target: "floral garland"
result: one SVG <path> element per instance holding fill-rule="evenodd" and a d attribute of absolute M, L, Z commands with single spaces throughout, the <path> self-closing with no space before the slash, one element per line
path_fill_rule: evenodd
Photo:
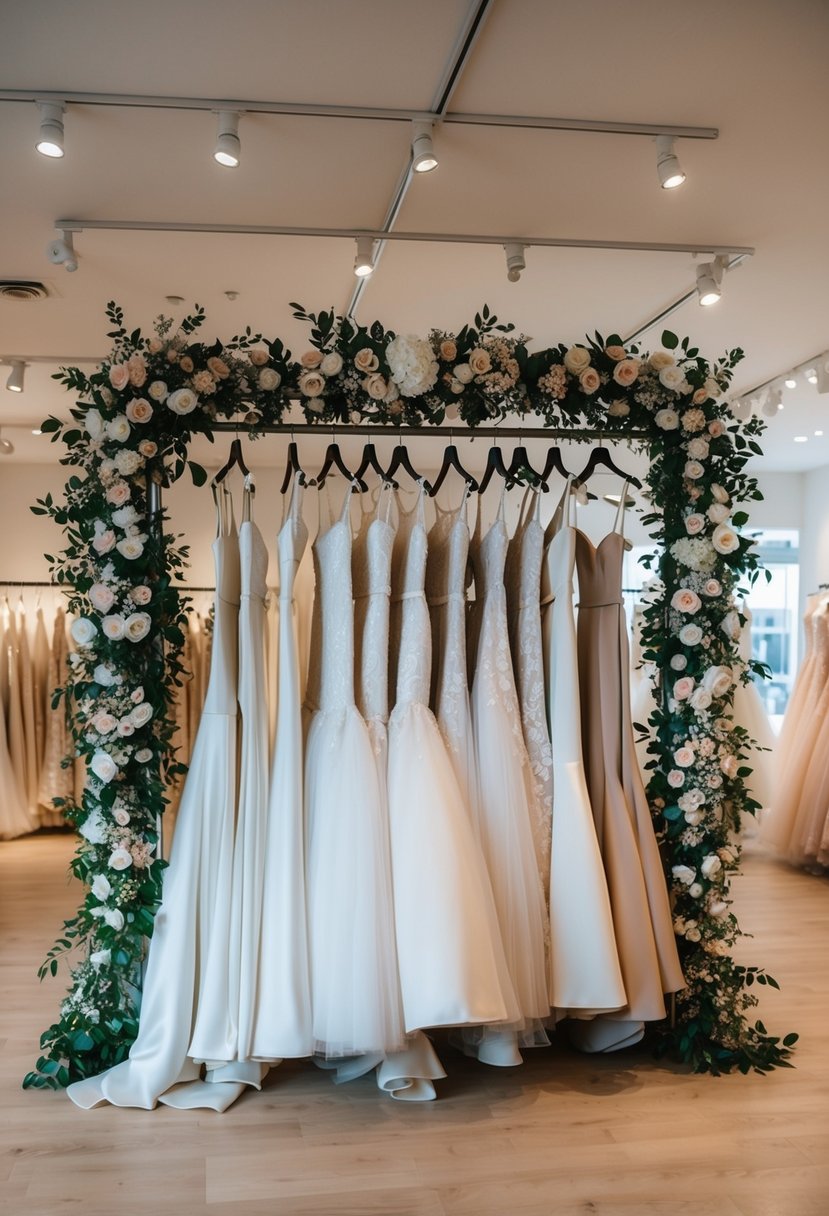
<path fill-rule="evenodd" d="M 32 509 L 61 525 L 67 544 L 51 562 L 54 577 L 67 591 L 75 645 L 67 686 L 77 754 L 86 760 L 87 778 L 81 802 L 63 807 L 81 837 L 71 869 L 86 886 L 84 902 L 46 958 L 39 975 L 56 974 L 62 953 L 78 951 L 59 1018 L 41 1037 L 42 1054 L 23 1086 L 60 1087 L 124 1059 L 137 1033 L 140 967 L 161 895 L 163 862 L 154 860 L 168 783 L 183 772 L 172 750 L 171 701 L 182 678 L 182 626 L 188 602 L 179 585 L 189 556 L 148 512 L 148 480 L 177 479 L 188 466 L 196 484 L 204 484 L 206 472 L 187 458 L 190 439 L 220 419 L 235 419 L 252 430 L 282 420 L 293 398 L 309 420 L 409 425 L 459 418 L 469 427 L 509 416 L 533 417 L 547 428 L 599 428 L 609 435 L 635 433 L 650 455 L 648 482 L 659 585 L 646 611 L 644 659 L 655 664 L 662 703 L 652 716 L 650 801 L 674 896 L 676 931 L 688 986 L 678 997 L 675 1024 L 661 1026 L 657 1047 L 701 1071 L 766 1070 L 786 1062 L 796 1035 L 779 1040 L 749 1019 L 754 983 L 777 985 L 761 968 L 736 966 L 729 954 L 741 930 L 730 907 L 730 880 L 739 867 L 739 816 L 758 809 L 746 790 L 748 736 L 731 721 L 734 683 L 750 678 L 735 648 L 742 620 L 734 605 L 739 580 L 758 576 L 758 563 L 733 504 L 761 497 L 744 466 L 763 424 L 735 422 L 724 399 L 740 350 L 710 366 L 689 343 L 664 332 L 663 348 L 648 356 L 612 335 L 533 352 L 486 308 L 456 335 L 434 329 L 425 340 L 293 305 L 294 315 L 311 326 L 311 347 L 295 362 L 283 344 L 247 330 L 224 344 L 194 341 L 205 314 L 199 307 L 174 332 L 171 320 L 159 318 L 152 338 L 124 328 L 122 311 L 109 304 L 113 353 L 91 376 L 66 368 L 55 376 L 77 397 L 69 423 L 50 417 L 42 427 L 68 449 L 61 462 L 73 468 L 63 505 L 46 496 Z"/>

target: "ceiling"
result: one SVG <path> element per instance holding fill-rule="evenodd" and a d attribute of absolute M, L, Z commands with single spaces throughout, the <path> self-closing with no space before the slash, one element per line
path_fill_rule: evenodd
<path fill-rule="evenodd" d="M 825 276 L 829 263 L 829 161 L 824 154 L 829 84 L 825 66 L 829 13 L 825 0 L 698 0 L 628 0 L 623 9 L 608 0 L 554 6 L 546 0 L 495 0 L 450 104 L 453 111 L 541 115 L 719 127 L 720 139 L 677 142 L 688 181 L 677 191 L 659 190 L 650 137 L 445 125 L 434 134 L 441 165 L 431 174 L 415 175 L 396 226 L 411 230 L 755 246 L 757 255 L 726 277 L 723 299 L 710 310 L 689 302 L 667 322 L 713 357 L 735 345 L 746 351 L 734 388 L 745 390 L 828 349 Z M 286 302 L 345 309 L 353 286 L 353 240 L 272 236 L 86 231 L 75 237 L 80 266 L 74 275 L 47 263 L 45 249 L 58 218 L 371 228 L 380 225 L 409 154 L 409 127 L 404 123 L 257 114 L 241 119 L 242 163 L 234 172 L 214 163 L 215 117 L 200 111 L 72 105 L 66 115 L 66 156 L 51 162 L 33 151 L 38 114 L 32 102 L 0 102 L 0 278 L 44 279 L 52 294 L 43 303 L 0 303 L 0 354 L 78 358 L 106 353 L 104 303 L 116 297 L 131 324 L 147 326 L 172 293 L 208 308 L 207 336 L 226 335 L 247 324 L 281 336 L 300 352 L 306 341 Z M 0 54 L 3 89 L 108 92 L 429 109 L 467 12 L 467 0 L 303 0 L 248 0 L 242 7 L 211 0 L 142 0 L 141 6 L 115 6 L 106 0 L 6 5 Z M 460 327 L 484 302 L 539 344 L 576 340 L 588 330 L 631 332 L 694 285 L 691 255 L 530 248 L 521 282 L 508 283 L 499 246 L 391 243 L 366 287 L 357 317 L 365 323 L 376 316 L 400 332 Z M 829 463 L 827 400 L 805 385 L 785 395 L 786 408 L 771 424 L 760 468 L 800 470 Z M 0 421 L 24 460 L 51 460 L 55 449 L 28 432 L 46 412 L 66 409 L 49 365 L 28 369 L 25 395 L 1 392 Z M 660 326 L 642 340 L 657 346 Z"/>

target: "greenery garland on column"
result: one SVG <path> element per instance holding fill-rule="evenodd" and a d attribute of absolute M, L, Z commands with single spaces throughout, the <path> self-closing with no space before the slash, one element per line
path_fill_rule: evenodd
<path fill-rule="evenodd" d="M 195 341 L 205 313 L 198 307 L 174 330 L 171 320 L 160 317 L 150 338 L 125 329 L 121 309 L 108 305 L 112 353 L 92 375 L 65 368 L 56 376 L 77 399 L 69 423 L 50 417 L 42 427 L 67 448 L 61 462 L 73 468 L 60 504 L 47 495 L 32 509 L 62 526 L 65 548 L 49 559 L 55 580 L 66 588 L 75 645 L 67 687 L 55 695 L 67 697 L 77 752 L 88 769 L 82 800 L 62 808 L 80 834 L 72 869 L 85 888 L 84 898 L 39 971 L 55 976 L 61 954 L 71 953 L 71 984 L 57 1020 L 41 1037 L 42 1054 L 23 1086 L 59 1088 L 123 1060 L 137 1033 L 140 967 L 161 895 L 163 862 L 155 859 L 158 820 L 169 780 L 182 770 L 172 751 L 171 701 L 181 677 L 182 626 L 188 601 L 180 585 L 188 554 L 173 536 L 148 526 L 147 478 L 180 478 L 188 467 L 198 486 L 206 472 L 187 458 L 192 435 L 210 435 L 214 420 L 238 419 L 250 428 L 282 421 L 293 397 L 309 422 L 370 422 L 397 427 L 459 419 L 470 428 L 510 417 L 543 427 L 602 430 L 609 437 L 637 433 L 651 460 L 647 482 L 658 585 L 646 610 L 644 658 L 655 665 L 662 704 L 652 717 L 650 801 L 675 905 L 675 927 L 688 986 L 677 998 L 675 1024 L 657 1027 L 657 1049 L 702 1071 L 765 1070 L 787 1063 L 796 1034 L 780 1041 L 751 1019 L 754 983 L 777 984 L 761 968 L 737 966 L 730 953 L 741 931 L 730 904 L 730 881 L 739 868 L 739 817 L 757 809 L 748 792 L 747 735 L 730 717 L 734 685 L 752 675 L 739 658 L 736 589 L 757 576 L 758 564 L 738 504 L 761 496 L 745 465 L 763 425 L 757 418 L 738 424 L 724 398 L 741 351 L 732 351 L 712 366 L 685 340 L 665 332 L 660 350 L 648 355 L 613 335 L 534 351 L 486 308 L 456 334 L 434 329 L 427 338 L 397 335 L 377 322 L 366 328 L 332 312 L 311 313 L 294 303 L 294 316 L 310 325 L 310 346 L 297 361 L 279 340 L 246 331 L 224 343 Z"/>

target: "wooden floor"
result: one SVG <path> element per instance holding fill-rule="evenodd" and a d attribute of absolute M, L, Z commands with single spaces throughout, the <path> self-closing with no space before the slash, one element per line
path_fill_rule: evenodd
<path fill-rule="evenodd" d="M 522 1069 L 498 1071 L 470 1062 L 447 1049 L 442 1055 L 450 1075 L 434 1104 L 406 1105 L 381 1096 L 370 1077 L 339 1088 L 312 1066 L 297 1063 L 272 1072 L 262 1094 L 248 1093 L 224 1115 L 181 1111 L 77 1110 L 62 1093 L 22 1092 L 18 1082 L 37 1055 L 37 1035 L 50 1023 L 62 993 L 62 978 L 39 985 L 34 972 L 61 921 L 76 905 L 76 893 L 63 877 L 72 842 L 53 836 L 0 845 L 2 996 L 0 1213 L 26 1216 L 66 1213 L 240 1216 L 377 1214 L 567 1216 L 824 1216 L 829 1210 L 829 882 L 782 867 L 760 855 L 749 856 L 737 896 L 743 924 L 756 935 L 741 950 L 745 960 L 766 964 L 781 982 L 782 992 L 765 994 L 762 1017 L 776 1033 L 801 1032 L 796 1069 L 762 1077 L 698 1078 L 653 1061 L 641 1048 L 599 1059 L 579 1056 L 562 1043 L 530 1053 Z"/>

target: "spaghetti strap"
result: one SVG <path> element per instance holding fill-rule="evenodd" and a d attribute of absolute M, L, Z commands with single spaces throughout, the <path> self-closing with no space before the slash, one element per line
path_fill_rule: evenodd
<path fill-rule="evenodd" d="M 564 526 L 572 526 L 570 505 L 573 477 L 568 476 L 564 490 L 545 531 L 545 540 L 548 544 L 553 536 Z"/>
<path fill-rule="evenodd" d="M 503 522 L 505 519 L 505 503 L 507 486 L 505 481 L 501 490 L 501 491 L 497 516 L 497 520 Z"/>
<path fill-rule="evenodd" d="M 351 495 L 358 484 L 353 478 L 347 486 L 344 497 L 340 515 L 340 521 L 344 521 L 349 518 L 351 503 Z"/>
<path fill-rule="evenodd" d="M 618 532 L 624 539 L 624 527 L 626 507 L 627 489 L 629 484 L 628 480 L 625 480 L 621 492 L 620 499 L 614 519 L 613 532 Z"/>

